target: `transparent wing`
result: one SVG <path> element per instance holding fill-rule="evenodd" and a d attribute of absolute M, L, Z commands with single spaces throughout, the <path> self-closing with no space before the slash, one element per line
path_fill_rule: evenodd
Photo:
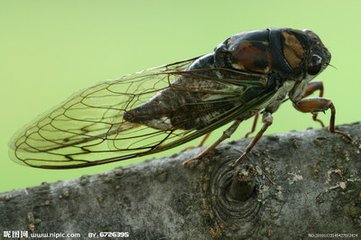
<path fill-rule="evenodd" d="M 40 117 L 14 137 L 10 145 L 11 151 L 10 155 L 13 160 L 33 167 L 57 169 L 85 167 L 128 159 L 166 150 L 187 142 L 215 129 L 236 118 L 240 114 L 265 101 L 270 96 L 269 94 L 247 102 L 243 98 L 243 94 L 247 88 L 264 86 L 265 82 L 260 77 L 246 74 L 241 75 L 242 81 L 232 77 L 232 71 L 225 69 L 218 69 L 218 71 L 226 71 L 230 77 L 222 80 L 210 77 L 205 72 L 215 71 L 215 69 L 208 69 L 193 71 L 187 70 L 190 65 L 196 58 L 148 70 L 96 85 L 77 93 L 65 102 L 48 113 Z M 188 121 L 195 116 L 207 116 L 210 124 L 194 129 L 184 129 L 174 128 L 163 130 L 123 120 L 124 113 L 146 102 L 160 91 L 171 87 L 190 94 L 202 94 L 199 102 L 189 104 L 185 103 L 178 111 L 179 121 Z M 192 79 L 196 84 L 185 86 L 174 84 L 180 77 Z M 218 87 L 214 88 L 215 81 Z M 240 77 L 239 71 L 236 78 Z"/>

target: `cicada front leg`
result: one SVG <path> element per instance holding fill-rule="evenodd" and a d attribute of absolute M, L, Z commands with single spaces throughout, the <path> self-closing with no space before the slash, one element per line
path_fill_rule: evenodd
<path fill-rule="evenodd" d="M 336 134 L 340 135 L 350 142 L 352 142 L 352 138 L 347 134 L 341 131 L 336 130 L 335 127 L 335 123 L 336 109 L 332 101 L 328 99 L 319 97 L 320 98 L 314 98 L 302 99 L 299 101 L 293 103 L 293 106 L 299 111 L 307 113 L 316 113 L 325 111 L 329 109 L 331 110 L 331 114 L 329 126 L 329 131 Z"/>
<path fill-rule="evenodd" d="M 322 98 L 324 93 L 324 89 L 323 82 L 319 81 L 317 81 L 309 83 L 307 87 L 304 96 L 303 94 L 303 98 L 307 97 L 312 94 L 316 91 L 319 91 L 319 97 Z M 323 122 L 319 119 L 317 118 L 318 114 L 319 113 L 316 112 L 312 113 L 313 117 L 312 118 L 313 120 L 320 123 L 323 128 L 325 126 Z"/>

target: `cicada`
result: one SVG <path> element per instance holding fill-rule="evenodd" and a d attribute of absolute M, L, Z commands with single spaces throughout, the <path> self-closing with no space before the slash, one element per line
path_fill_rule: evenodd
<path fill-rule="evenodd" d="M 313 31 L 282 28 L 243 32 L 230 37 L 220 44 L 209 54 L 150 69 L 93 86 L 74 95 L 56 108 L 41 116 L 14 138 L 11 144 L 11 158 L 30 167 L 53 169 L 79 168 L 126 160 L 164 151 L 175 147 L 207 134 L 231 122 L 230 126 L 217 141 L 189 162 L 202 157 L 233 133 L 241 122 L 259 114 L 263 116 L 263 125 L 235 164 L 239 163 L 253 147 L 272 123 L 272 115 L 284 101 L 290 100 L 295 108 L 301 112 L 312 113 L 314 120 L 318 121 L 316 113 L 330 109 L 331 113 L 329 128 L 331 132 L 350 139 L 348 135 L 335 129 L 335 107 L 331 100 L 322 97 L 323 87 L 322 82 L 310 82 L 330 64 L 331 54 Z M 305 98 L 317 90 L 321 93 L 318 98 Z"/>

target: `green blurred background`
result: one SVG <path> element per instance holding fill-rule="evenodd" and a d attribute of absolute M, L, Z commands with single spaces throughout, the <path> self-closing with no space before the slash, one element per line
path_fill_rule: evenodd
<path fill-rule="evenodd" d="M 324 80 L 326 96 L 333 99 L 337 108 L 337 124 L 348 123 L 360 120 L 361 54 L 361 1 L 356 0 L 336 1 L 319 0 L 289 1 L 260 0 L 256 1 L 167 1 L 71 0 L 54 1 L 40 0 L 7 1 L 0 0 L 0 75 L 1 87 L 0 102 L 1 106 L 0 173 L 0 192 L 37 185 L 43 182 L 53 182 L 58 180 L 75 178 L 85 174 L 100 173 L 130 162 L 109 164 L 97 167 L 72 170 L 50 170 L 34 169 L 16 164 L 8 158 L 8 143 L 13 134 L 37 116 L 63 101 L 72 93 L 107 79 L 116 78 L 124 74 L 159 65 L 189 58 L 212 51 L 216 45 L 237 32 L 270 27 L 290 27 L 302 29 L 306 28 L 315 31 L 333 54 L 332 63 L 338 69 L 328 68 L 319 78 Z M 294 129 L 301 130 L 311 127 L 318 128 L 318 124 L 312 121 L 310 115 L 297 112 L 288 102 L 274 115 L 274 123 L 267 133 L 287 132 Z M 251 127 L 250 120 L 233 137 L 238 138 Z M 327 123 L 329 116 L 329 112 L 320 117 Z M 163 153 L 169 156 L 179 149 Z"/>

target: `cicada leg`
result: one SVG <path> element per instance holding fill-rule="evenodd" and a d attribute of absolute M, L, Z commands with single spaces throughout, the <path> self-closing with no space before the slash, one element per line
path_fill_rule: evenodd
<path fill-rule="evenodd" d="M 203 157 L 218 146 L 221 142 L 228 138 L 235 132 L 242 120 L 235 120 L 231 126 L 226 130 L 225 130 L 220 138 L 215 142 L 194 158 L 187 160 L 183 162 L 183 165 L 188 166 L 189 166 L 195 161 Z"/>
<path fill-rule="evenodd" d="M 319 81 L 314 81 L 316 82 L 310 82 L 307 87 L 305 91 L 305 93 L 303 97 L 306 97 L 312 94 L 316 91 L 319 90 L 319 97 L 323 97 L 324 91 L 324 89 L 323 82 Z"/>
<path fill-rule="evenodd" d="M 197 147 L 202 147 L 211 134 L 213 132 L 210 132 L 208 133 L 203 137 L 201 141 L 198 145 Z"/>
<path fill-rule="evenodd" d="M 245 134 L 245 138 L 248 138 L 250 134 L 252 134 L 255 130 L 257 125 L 259 114 L 260 113 L 256 113 L 254 116 L 254 118 L 251 130 Z"/>
<path fill-rule="evenodd" d="M 196 147 L 202 147 L 211 134 L 213 132 L 210 132 L 205 135 L 197 146 L 190 146 L 186 147 L 183 151 L 190 150 Z"/>
<path fill-rule="evenodd" d="M 303 97 L 304 98 L 312 94 L 316 91 L 318 90 L 319 92 L 319 97 L 322 98 L 324 93 L 324 89 L 323 82 L 317 81 L 309 83 L 306 89 L 305 93 Z M 317 118 L 318 114 L 317 112 L 311 114 L 314 116 L 312 118 L 313 120 L 320 123 L 323 128 L 325 126 L 323 122 L 319 119 Z"/>
<path fill-rule="evenodd" d="M 245 152 L 234 162 L 233 166 L 237 166 L 246 156 L 252 149 L 255 146 L 269 126 L 272 125 L 273 119 L 272 114 L 269 112 L 264 112 L 262 122 L 263 120 L 263 125 L 261 129 L 248 145 L 246 148 Z"/>
<path fill-rule="evenodd" d="M 352 138 L 347 134 L 341 131 L 336 130 L 335 127 L 335 120 L 336 110 L 334 105 L 332 101 L 328 99 L 324 98 L 309 98 L 307 99 L 302 99 L 298 102 L 294 102 L 293 105 L 296 109 L 302 112 L 309 113 L 314 113 L 321 112 L 325 111 L 329 109 L 331 110 L 331 114 L 329 126 L 329 131 L 336 134 L 340 135 L 349 141 L 352 142 Z"/>

